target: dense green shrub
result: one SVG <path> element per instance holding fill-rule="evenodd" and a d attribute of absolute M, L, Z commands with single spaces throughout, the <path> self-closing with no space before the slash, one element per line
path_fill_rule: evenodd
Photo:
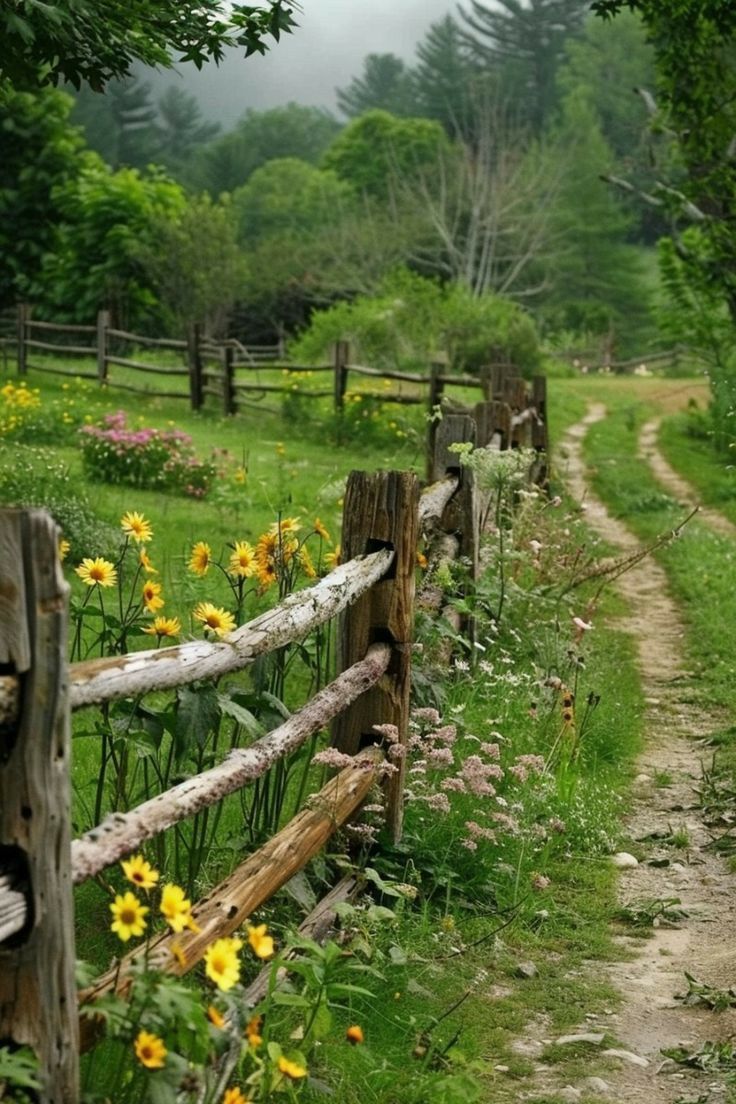
<path fill-rule="evenodd" d="M 351 302 L 342 302 L 313 315 L 310 326 L 292 346 L 291 351 L 296 360 L 316 363 L 324 360 L 332 343 L 341 339 L 350 340 L 357 361 L 379 367 L 400 366 L 425 370 L 436 350 L 447 352 L 453 367 L 462 371 L 475 371 L 493 359 L 509 360 L 527 375 L 538 369 L 540 357 L 537 330 L 531 317 L 514 302 L 495 295 L 475 297 L 461 285 L 445 286 L 402 269 L 386 278 L 377 296 L 362 296 Z"/>

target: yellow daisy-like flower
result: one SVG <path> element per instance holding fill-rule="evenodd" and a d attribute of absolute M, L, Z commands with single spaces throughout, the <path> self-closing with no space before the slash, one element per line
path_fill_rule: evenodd
<path fill-rule="evenodd" d="M 117 584 L 117 572 L 113 564 L 103 558 L 84 558 L 81 564 L 75 568 L 75 572 L 87 586 L 94 586 L 111 587 Z"/>
<path fill-rule="evenodd" d="M 154 613 L 165 605 L 164 601 L 161 596 L 162 588 L 162 584 L 147 579 L 142 589 L 142 596 L 143 602 L 148 612 Z"/>
<path fill-rule="evenodd" d="M 157 570 L 153 565 L 145 548 L 141 547 L 139 554 L 139 562 L 147 574 L 158 574 Z"/>
<path fill-rule="evenodd" d="M 186 898 L 184 889 L 174 884 L 168 884 L 163 887 L 160 904 L 160 910 L 166 921 L 173 931 L 178 933 L 191 926 L 193 922 L 191 915 L 191 901 Z"/>
<path fill-rule="evenodd" d="M 314 522 L 314 532 L 327 542 L 331 544 L 331 539 L 327 530 L 320 518 L 316 518 Z"/>
<path fill-rule="evenodd" d="M 166 637 L 173 637 L 178 636 L 181 632 L 181 623 L 177 617 L 168 618 L 163 616 L 156 617 L 151 625 L 143 629 L 143 632 L 149 635 L 155 635 L 159 638 Z"/>
<path fill-rule="evenodd" d="M 206 974 L 223 992 L 231 989 L 239 980 L 241 966 L 236 954 L 242 947 L 242 940 L 235 938 L 223 938 L 217 940 L 206 949 L 205 956 L 205 966 Z"/>
<path fill-rule="evenodd" d="M 304 545 L 299 551 L 298 556 L 300 565 L 307 578 L 312 579 L 316 578 L 317 573 L 310 554 L 307 548 Z"/>
<path fill-rule="evenodd" d="M 337 544 L 332 552 L 327 553 L 324 558 L 325 564 L 331 569 L 337 567 L 341 562 L 341 544 Z"/>
<path fill-rule="evenodd" d="M 346 1031 L 346 1037 L 347 1041 L 354 1045 L 362 1044 L 364 1041 L 364 1034 L 360 1025 L 350 1025 Z"/>
<path fill-rule="evenodd" d="M 289 1078 L 295 1080 L 308 1076 L 308 1070 L 304 1067 L 295 1062 L 289 1060 L 282 1055 L 278 1060 L 278 1069 Z"/>
<path fill-rule="evenodd" d="M 260 1046 L 263 1041 L 261 1034 L 262 1022 L 262 1016 L 254 1016 L 248 1023 L 245 1030 L 249 1045 L 255 1049 Z"/>
<path fill-rule="evenodd" d="M 252 546 L 246 541 L 238 541 L 235 545 L 229 561 L 229 569 L 232 574 L 246 578 L 251 577 L 256 573 L 257 567 L 255 556 L 255 552 Z"/>
<path fill-rule="evenodd" d="M 204 576 L 210 567 L 212 555 L 210 546 L 205 542 L 199 541 L 193 547 L 188 565 L 189 569 L 197 575 Z"/>
<path fill-rule="evenodd" d="M 143 515 L 137 512 L 126 512 L 121 519 L 121 527 L 126 536 L 130 537 L 137 543 L 144 543 L 151 540 L 153 536 L 153 531 L 150 522 L 143 517 Z"/>
<path fill-rule="evenodd" d="M 417 551 L 416 556 L 416 562 L 418 567 L 422 570 L 426 570 L 428 566 L 428 560 L 426 556 L 421 551 Z"/>
<path fill-rule="evenodd" d="M 263 924 L 258 926 L 247 926 L 248 941 L 253 951 L 257 957 L 264 959 L 271 957 L 274 952 L 274 941 L 272 937 L 267 934 L 267 925 Z"/>
<path fill-rule="evenodd" d="M 249 1101 L 243 1095 L 241 1091 L 238 1087 L 231 1087 L 226 1091 L 221 1104 L 249 1104 Z"/>
<path fill-rule="evenodd" d="M 183 949 L 178 942 L 173 942 L 170 948 L 172 956 L 179 966 L 183 969 L 185 969 L 187 964 L 187 959 Z"/>
<path fill-rule="evenodd" d="M 221 1029 L 225 1028 L 226 1021 L 225 1017 L 214 1005 L 209 1005 L 207 1009 L 207 1015 L 210 1021 L 216 1028 Z"/>
<path fill-rule="evenodd" d="M 236 625 L 233 615 L 222 608 L 216 607 L 210 602 L 200 602 L 193 612 L 194 618 L 202 623 L 205 627 L 219 636 L 223 636 L 235 629 Z"/>
<path fill-rule="evenodd" d="M 275 522 L 270 528 L 269 533 L 277 537 L 281 534 L 282 537 L 288 535 L 292 536 L 301 530 L 302 526 L 299 517 L 283 518 L 280 522 Z"/>
<path fill-rule="evenodd" d="M 141 889 L 146 890 L 154 888 L 160 877 L 159 872 L 153 868 L 141 855 L 137 855 L 120 863 L 126 878 Z"/>
<path fill-rule="evenodd" d="M 143 934 L 146 926 L 145 916 L 151 910 L 139 902 L 135 895 L 129 891 L 122 895 L 116 895 L 115 900 L 109 907 L 114 919 L 110 929 L 116 933 L 123 942 L 127 942 L 132 936 L 139 936 Z"/>
<path fill-rule="evenodd" d="M 148 1069 L 159 1069 L 164 1067 L 167 1054 L 167 1049 L 164 1043 L 158 1036 L 142 1030 L 138 1035 L 134 1044 L 135 1054 L 139 1061 Z"/>
<path fill-rule="evenodd" d="M 64 561 L 70 550 L 71 546 L 69 541 L 63 538 L 60 538 L 58 544 L 58 554 L 60 561 Z"/>

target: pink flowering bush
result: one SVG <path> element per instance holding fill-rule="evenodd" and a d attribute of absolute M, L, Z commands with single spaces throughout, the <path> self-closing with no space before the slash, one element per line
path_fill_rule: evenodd
<path fill-rule="evenodd" d="M 123 483 L 149 489 L 158 489 L 186 494 L 198 498 L 204 497 L 210 489 L 220 469 L 214 458 L 203 460 L 197 457 L 189 435 L 178 429 L 162 430 L 151 427 L 128 428 L 125 411 L 118 411 L 104 416 L 102 425 L 85 425 L 79 432 L 84 470 L 91 478 L 110 483 Z"/>

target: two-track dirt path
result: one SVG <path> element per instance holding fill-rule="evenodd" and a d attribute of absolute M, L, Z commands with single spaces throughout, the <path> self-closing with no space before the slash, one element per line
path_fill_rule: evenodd
<path fill-rule="evenodd" d="M 609 1100 L 629 1104 L 674 1104 L 678 1102 L 725 1102 L 728 1090 L 722 1075 L 694 1072 L 664 1061 L 661 1049 L 683 1045 L 695 1051 L 704 1043 L 736 1037 L 736 1010 L 717 1014 L 701 1008 L 685 1007 L 674 998 L 686 988 L 685 971 L 710 984 L 725 988 L 736 982 L 736 878 L 707 846 L 711 839 L 698 808 L 697 792 L 702 760 L 709 756 L 701 741 L 723 721 L 689 704 L 689 676 L 683 660 L 684 627 L 677 606 L 669 594 L 665 572 L 649 557 L 616 583 L 630 609 L 623 627 L 636 637 L 646 701 L 645 739 L 626 827 L 632 840 L 664 836 L 676 829 L 685 829 L 690 844 L 679 851 L 656 842 L 645 844 L 647 855 L 636 867 L 621 871 L 620 898 L 623 905 L 644 900 L 678 897 L 688 915 L 675 927 L 656 927 L 652 938 L 640 939 L 623 931 L 617 936 L 630 958 L 606 967 L 611 980 L 623 997 L 623 1005 L 614 1015 L 586 1018 L 579 1030 L 613 1034 L 628 1057 L 602 1056 L 605 1045 L 591 1054 L 590 1073 L 605 1083 L 585 1080 L 568 1085 L 554 1084 L 554 1069 L 538 1071 L 539 1081 L 568 1100 Z M 589 490 L 581 446 L 589 426 L 606 415 L 602 404 L 593 404 L 583 420 L 569 431 L 563 450 L 562 468 L 571 494 L 585 507 L 588 523 L 608 542 L 625 550 L 637 547 L 637 539 Z M 695 496 L 655 451 L 656 423 L 647 423 L 640 448 L 667 489 L 685 502 Z M 703 511 L 703 518 L 725 533 L 720 516 Z M 538 1097 L 538 1090 L 519 1098 Z M 669 865 L 649 865 L 667 860 Z"/>

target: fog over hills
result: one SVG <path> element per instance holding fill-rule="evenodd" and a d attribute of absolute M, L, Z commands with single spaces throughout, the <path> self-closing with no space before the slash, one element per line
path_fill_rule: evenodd
<path fill-rule="evenodd" d="M 219 68 L 211 64 L 198 73 L 191 65 L 181 66 L 177 76 L 171 72 L 145 74 L 157 93 L 174 83 L 197 96 L 204 114 L 227 128 L 249 107 L 267 108 L 293 100 L 335 109 L 335 87 L 343 86 L 360 73 L 365 54 L 391 52 L 410 60 L 416 44 L 422 38 L 431 24 L 457 8 L 450 0 L 303 0 L 303 12 L 298 18 L 299 28 L 273 47 L 265 57 L 253 57 L 246 60 L 233 52 Z"/>

